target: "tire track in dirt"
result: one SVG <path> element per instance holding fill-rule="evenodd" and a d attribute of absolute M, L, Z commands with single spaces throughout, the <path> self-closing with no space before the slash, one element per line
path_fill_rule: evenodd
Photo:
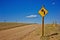
<path fill-rule="evenodd" d="M 0 40 L 22 40 L 24 37 L 28 36 L 32 32 L 37 28 L 35 25 L 28 25 L 28 26 L 24 26 L 24 27 L 18 27 L 13 29 L 5 30 L 4 31 L 0 31 Z M 21 29 L 21 32 L 20 29 Z M 21 29 L 21 28 L 23 28 Z M 24 29 L 25 28 L 25 29 Z M 23 30 L 22 30 L 23 29 Z"/>

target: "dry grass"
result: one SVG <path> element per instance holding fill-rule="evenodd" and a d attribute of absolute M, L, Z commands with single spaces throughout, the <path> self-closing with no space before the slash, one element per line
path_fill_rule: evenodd
<path fill-rule="evenodd" d="M 60 40 L 60 33 L 59 28 L 60 30 L 60 24 L 55 25 L 57 24 L 51 24 L 49 25 L 45 25 L 45 36 L 48 36 L 49 38 L 49 40 Z"/>
<path fill-rule="evenodd" d="M 55 40 L 60 40 L 60 30 L 59 32 L 60 28 L 60 24 L 57 25 L 53 24 L 46 24 L 45 27 L 45 37 L 43 37 L 44 39 L 43 40 Z M 41 29 L 41 25 L 39 25 L 40 27 L 39 27 L 29 35 L 22 40 L 41 40 Z M 55 25 L 55 26 L 54 27 L 54 25 Z"/>
<path fill-rule="evenodd" d="M 44 39 L 49 40 L 60 40 L 60 24 L 54 25 L 56 24 L 45 24 L 45 35 Z M 37 24 L 39 25 L 36 25 L 37 28 L 31 33 L 27 36 L 22 39 L 23 40 L 41 40 L 41 36 L 42 32 L 41 25 Z M 29 24 L 17 23 L 0 23 L 0 30 L 8 29 L 18 27 L 26 25 L 27 25 Z M 57 34 L 56 35 L 56 33 L 57 33 Z"/>
<path fill-rule="evenodd" d="M 0 23 L 0 31 L 3 30 L 9 29 L 12 28 L 19 27 L 27 25 L 28 25 L 30 24 L 20 23 Z"/>

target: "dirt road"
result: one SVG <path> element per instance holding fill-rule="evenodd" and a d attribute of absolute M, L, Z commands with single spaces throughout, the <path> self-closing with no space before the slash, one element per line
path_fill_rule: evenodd
<path fill-rule="evenodd" d="M 27 26 L 18 27 L 6 30 L 0 31 L 0 40 L 21 40 L 25 37 L 27 36 L 37 28 L 39 27 L 35 25 L 25 25 Z"/>

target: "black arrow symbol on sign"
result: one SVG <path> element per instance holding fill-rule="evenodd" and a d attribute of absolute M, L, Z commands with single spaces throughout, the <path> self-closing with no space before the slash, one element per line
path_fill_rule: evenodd
<path fill-rule="evenodd" d="M 45 15 L 45 11 L 43 9 L 40 11 L 44 12 L 44 16 Z"/>

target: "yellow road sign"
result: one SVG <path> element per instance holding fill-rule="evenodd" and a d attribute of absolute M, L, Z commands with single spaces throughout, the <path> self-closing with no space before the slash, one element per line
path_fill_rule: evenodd
<path fill-rule="evenodd" d="M 43 7 L 45 6 L 42 6 L 41 11 L 40 9 L 39 14 L 43 17 L 49 12 Z"/>

